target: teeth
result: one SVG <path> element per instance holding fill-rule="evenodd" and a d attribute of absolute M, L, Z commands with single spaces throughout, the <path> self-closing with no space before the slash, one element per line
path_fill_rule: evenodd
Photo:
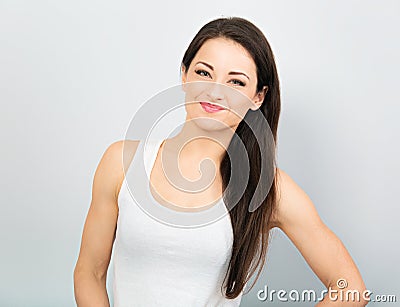
<path fill-rule="evenodd" d="M 208 105 L 213 108 L 218 109 L 224 109 L 224 108 L 215 104 L 209 103 L 205 103 Z"/>

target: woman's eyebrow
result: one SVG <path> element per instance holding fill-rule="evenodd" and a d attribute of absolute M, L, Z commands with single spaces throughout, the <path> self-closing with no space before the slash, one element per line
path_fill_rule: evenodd
<path fill-rule="evenodd" d="M 230 74 L 228 75 L 243 75 L 249 79 L 250 81 L 250 79 L 245 73 L 236 71 L 232 71 L 228 73 Z"/>
<path fill-rule="evenodd" d="M 249 76 L 242 72 L 236 71 L 232 71 L 227 74 L 229 75 L 243 75 L 249 79 L 250 80 Z M 202 61 L 199 61 L 195 64 L 202 64 L 206 66 L 212 71 L 214 70 L 213 66 L 207 63 Z"/>
<path fill-rule="evenodd" d="M 211 70 L 213 71 L 214 70 L 213 66 L 207 63 L 202 61 L 199 61 L 195 64 L 202 64 L 206 66 Z"/>

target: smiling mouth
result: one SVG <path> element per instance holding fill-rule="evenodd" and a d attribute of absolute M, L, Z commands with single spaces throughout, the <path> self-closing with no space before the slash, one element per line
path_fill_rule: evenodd
<path fill-rule="evenodd" d="M 213 113 L 221 111 L 226 110 L 226 108 L 219 106 L 218 105 L 206 102 L 200 102 L 201 105 L 204 110 L 209 113 Z"/>

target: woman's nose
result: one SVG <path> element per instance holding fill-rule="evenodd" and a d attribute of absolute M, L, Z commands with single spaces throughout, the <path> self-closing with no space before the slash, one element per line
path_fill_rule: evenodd
<path fill-rule="evenodd" d="M 224 99 L 225 95 L 223 87 L 224 85 L 221 84 L 216 82 L 210 82 L 210 84 L 208 90 L 208 94 L 211 100 L 215 101 Z"/>

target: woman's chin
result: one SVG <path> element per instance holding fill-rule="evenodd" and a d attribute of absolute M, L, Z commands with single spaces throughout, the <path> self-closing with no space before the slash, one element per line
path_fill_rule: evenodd
<path fill-rule="evenodd" d="M 218 131 L 225 130 L 230 128 L 231 127 L 224 122 L 215 118 L 199 117 L 192 119 L 190 120 L 197 126 L 201 129 L 207 131 L 213 132 L 214 131 Z"/>

